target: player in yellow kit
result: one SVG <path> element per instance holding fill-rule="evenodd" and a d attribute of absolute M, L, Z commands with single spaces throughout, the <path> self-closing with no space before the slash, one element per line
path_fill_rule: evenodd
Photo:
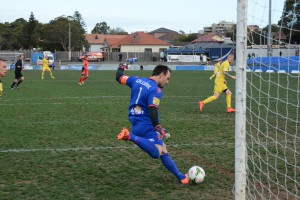
<path fill-rule="evenodd" d="M 221 61 L 219 61 L 213 66 L 215 66 L 213 75 L 211 77 L 210 75 L 210 80 L 215 77 L 220 68 L 221 65 Z"/>
<path fill-rule="evenodd" d="M 234 60 L 234 56 L 235 55 L 232 54 L 228 55 L 227 60 L 222 63 L 219 70 L 216 74 L 214 90 L 214 95 L 211 96 L 202 101 L 199 101 L 199 108 L 201 113 L 205 104 L 215 101 L 216 100 L 217 100 L 222 92 L 226 93 L 227 112 L 230 113 L 234 113 L 235 111 L 235 109 L 231 107 L 231 97 L 232 93 L 231 92 L 227 86 L 227 82 L 225 78 L 227 76 L 233 79 L 236 79 L 236 77 L 228 73 L 230 68 L 230 63 Z"/>
<path fill-rule="evenodd" d="M 42 61 L 43 65 L 42 70 L 42 79 L 44 79 L 44 73 L 45 71 L 49 71 L 50 74 L 52 79 L 56 78 L 54 77 L 49 66 L 49 62 L 47 58 L 49 57 L 46 55 L 45 55 L 43 60 Z"/>

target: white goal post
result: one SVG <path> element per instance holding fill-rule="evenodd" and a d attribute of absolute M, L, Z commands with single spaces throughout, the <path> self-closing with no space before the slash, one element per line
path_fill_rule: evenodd
<path fill-rule="evenodd" d="M 236 106 L 235 125 L 235 200 L 256 199 L 264 199 L 293 200 L 300 199 L 300 59 L 299 55 L 300 49 L 300 0 L 237 0 L 236 65 L 236 87 L 235 102 Z"/>
<path fill-rule="evenodd" d="M 235 200 L 242 200 L 246 199 L 246 150 L 246 136 L 245 127 L 246 117 L 246 54 L 247 42 L 246 38 L 247 34 L 247 18 L 244 16 L 247 16 L 247 0 L 241 1 L 238 0 L 237 9 L 237 21 L 236 44 L 236 100 L 235 131 Z"/>

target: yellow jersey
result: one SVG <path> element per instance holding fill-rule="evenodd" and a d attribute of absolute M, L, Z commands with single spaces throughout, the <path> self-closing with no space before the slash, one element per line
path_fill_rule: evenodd
<path fill-rule="evenodd" d="M 45 57 L 42 61 L 43 65 L 43 68 L 49 68 L 49 62 Z"/>
<path fill-rule="evenodd" d="M 221 63 L 221 61 L 217 62 L 214 66 L 215 66 L 213 75 L 211 77 L 210 75 L 210 80 L 216 76 L 219 70 Z"/>
<path fill-rule="evenodd" d="M 215 83 L 224 83 L 225 81 L 225 74 L 222 72 L 228 72 L 230 68 L 230 64 L 228 60 L 224 61 L 221 65 L 219 70 L 216 75 Z"/>

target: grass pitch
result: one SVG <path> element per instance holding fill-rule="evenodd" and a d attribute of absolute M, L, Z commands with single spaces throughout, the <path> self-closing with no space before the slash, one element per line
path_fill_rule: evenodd
<path fill-rule="evenodd" d="M 20 85 L 20 89 L 10 90 L 9 88 L 14 78 L 14 71 L 9 71 L 7 76 L 3 79 L 4 93 L 0 100 L 1 114 L 0 143 L 0 195 L 1 199 L 134 199 L 234 199 L 234 114 L 226 114 L 226 103 L 224 94 L 216 101 L 205 106 L 203 113 L 198 112 L 198 101 L 204 99 L 212 94 L 214 83 L 208 79 L 212 72 L 189 71 L 183 72 L 173 71 L 170 82 L 163 90 L 163 97 L 160 107 L 161 124 L 171 133 L 171 138 L 166 142 L 170 155 L 182 172 L 186 173 L 191 166 L 198 165 L 205 170 L 206 176 L 203 184 L 196 184 L 183 185 L 179 184 L 175 176 L 165 169 L 159 160 L 154 160 L 136 146 L 129 142 L 115 140 L 116 136 L 123 127 L 131 128 L 127 116 L 127 109 L 130 96 L 130 89 L 117 83 L 115 79 L 115 71 L 90 71 L 90 76 L 85 85 L 78 86 L 80 71 L 59 71 L 54 71 L 55 80 L 51 80 L 49 74 L 45 73 L 45 79 L 41 81 L 41 71 L 23 71 L 25 81 Z M 125 74 L 147 77 L 151 76 L 151 71 L 126 71 Z M 229 88 L 234 92 L 234 80 L 229 80 Z M 234 95 L 231 103 L 234 107 Z"/>

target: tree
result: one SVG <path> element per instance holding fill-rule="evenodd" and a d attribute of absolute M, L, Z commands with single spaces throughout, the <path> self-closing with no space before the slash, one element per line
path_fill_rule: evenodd
<path fill-rule="evenodd" d="M 194 33 L 190 34 L 185 35 L 187 34 L 185 34 L 178 37 L 178 41 L 183 42 L 191 42 L 196 39 L 198 38 L 198 34 L 197 33 Z"/>
<path fill-rule="evenodd" d="M 68 41 L 68 29 L 69 31 L 68 24 L 68 19 L 62 16 L 50 21 L 49 24 L 45 24 L 45 25 L 42 31 L 43 32 L 42 36 L 42 40 L 41 47 L 45 50 L 50 50 L 52 51 L 56 49 L 58 50 L 62 50 L 67 51 Z"/>
<path fill-rule="evenodd" d="M 16 19 L 14 22 L 10 23 L 6 22 L 6 23 L 1 25 L 0 32 L 0 49 L 15 50 L 26 49 L 30 49 L 37 46 L 41 31 L 38 29 L 43 25 L 38 22 L 38 21 L 34 19 L 34 16 L 32 12 L 30 16 L 29 22 L 22 18 Z"/>
<path fill-rule="evenodd" d="M 233 42 L 236 41 L 236 33 L 235 35 L 236 31 L 236 25 L 235 23 L 231 29 L 226 29 L 224 30 L 225 36 L 226 37 L 230 37 Z"/>
<path fill-rule="evenodd" d="M 278 23 L 279 26 L 282 27 L 283 31 L 286 35 L 290 35 L 292 37 L 287 37 L 287 43 L 295 43 L 300 44 L 300 4 L 295 2 L 294 0 L 286 0 L 285 3 L 283 10 L 283 12 L 281 18 Z"/>
<path fill-rule="evenodd" d="M 255 45 L 267 45 L 267 32 L 259 29 L 255 29 L 255 30 L 248 32 L 248 39 L 247 44 L 248 46 Z"/>
<path fill-rule="evenodd" d="M 22 18 L 20 18 L 11 23 L 5 22 L 4 24 L 0 24 L 0 49 L 14 50 L 18 49 L 17 50 L 25 48 L 25 47 L 27 43 L 27 31 L 24 32 L 24 27 L 26 27 L 27 23 L 27 21 Z"/>
<path fill-rule="evenodd" d="M 89 45 L 84 35 L 85 33 L 85 31 L 81 25 L 77 20 L 75 20 L 70 23 L 71 25 L 71 37 L 72 41 L 71 50 L 76 50 L 78 51 L 82 49 L 84 47 L 82 46 L 88 47 Z"/>
<path fill-rule="evenodd" d="M 278 25 L 274 24 L 271 24 L 271 41 L 273 42 L 271 42 L 273 45 L 278 44 L 278 41 L 274 40 L 274 33 L 278 33 L 280 31 L 280 27 L 279 29 Z M 268 38 L 268 25 L 262 29 L 262 33 L 264 37 L 265 43 L 266 44 L 267 44 Z"/>
<path fill-rule="evenodd" d="M 273 33 L 274 32 L 278 32 L 279 30 L 279 29 L 278 25 L 274 24 L 271 24 L 271 32 Z M 268 32 L 268 26 L 265 26 L 262 30 L 266 32 Z"/>
<path fill-rule="evenodd" d="M 13 33 L 13 29 L 10 23 L 6 22 L 2 24 L 1 22 L 0 27 L 0 49 L 8 49 L 13 50 L 13 44 L 16 40 Z"/>
<path fill-rule="evenodd" d="M 183 35 L 186 35 L 184 31 L 183 30 L 179 30 L 179 33 Z"/>
<path fill-rule="evenodd" d="M 35 18 L 33 13 L 31 12 L 28 22 L 22 18 L 18 19 L 11 23 L 6 22 L 4 23 L 0 23 L 0 49 L 13 50 L 18 49 L 31 49 L 34 47 L 40 47 L 45 50 L 63 50 L 67 51 L 69 46 L 69 26 L 71 30 L 71 50 L 81 50 L 83 46 L 88 47 L 89 45 L 84 36 L 86 32 L 84 27 L 86 26 L 84 21 L 81 15 L 78 11 L 75 11 L 73 16 L 66 17 L 62 16 L 50 21 L 48 24 L 42 24 L 38 22 Z"/>
<path fill-rule="evenodd" d="M 84 30 L 81 26 L 79 22 L 71 17 L 60 16 L 60 17 L 50 21 L 49 24 L 46 24 L 43 29 L 43 39 L 42 46 L 44 50 L 52 50 L 50 51 L 59 50 L 68 51 L 69 43 L 69 33 L 71 33 L 71 50 L 81 50 L 83 46 L 87 46 L 87 42 L 85 39 L 84 34 Z"/>
<path fill-rule="evenodd" d="M 128 32 L 127 32 L 123 29 L 119 27 L 115 27 L 117 28 L 113 28 L 109 30 L 109 34 L 114 35 L 128 35 Z"/>
<path fill-rule="evenodd" d="M 39 23 L 38 24 L 35 30 L 36 30 L 32 36 L 32 38 L 35 42 L 35 46 L 33 47 L 37 48 L 41 48 L 42 36 L 43 31 L 45 26 L 45 24 Z"/>
<path fill-rule="evenodd" d="M 110 27 L 106 25 L 108 24 L 105 22 L 99 22 L 101 23 L 97 23 L 91 32 L 93 34 L 108 34 L 110 29 Z"/>
<path fill-rule="evenodd" d="M 79 12 L 80 11 L 75 11 L 73 17 L 74 20 L 78 21 L 80 25 L 83 29 L 84 33 L 86 33 L 85 28 L 86 28 L 86 24 L 82 16 Z"/>
<path fill-rule="evenodd" d="M 19 18 L 10 24 L 11 27 L 13 27 L 13 32 L 14 36 L 16 39 L 15 44 L 13 45 L 15 49 L 25 49 L 29 47 L 27 39 L 28 38 L 28 34 L 26 30 L 28 23 L 25 19 L 21 18 Z"/>
<path fill-rule="evenodd" d="M 5 27 L 4 29 L 5 25 L 2 23 L 0 23 L 0 51 L 5 43 L 4 32 Z"/>
<path fill-rule="evenodd" d="M 248 40 L 247 45 L 254 45 L 252 44 L 261 45 L 267 45 L 268 43 L 268 25 L 261 29 L 258 28 L 253 30 L 247 30 L 248 32 Z M 278 33 L 280 29 L 279 29 L 278 25 L 274 24 L 272 24 L 271 27 L 271 33 Z M 273 44 L 277 44 L 279 42 L 277 41 L 273 41 Z"/>
<path fill-rule="evenodd" d="M 34 39 L 33 35 L 36 35 L 34 34 L 39 23 L 35 18 L 33 14 L 33 12 L 31 12 L 27 26 L 27 42 L 30 49 L 36 46 L 37 45 L 37 41 L 35 37 Z"/>

